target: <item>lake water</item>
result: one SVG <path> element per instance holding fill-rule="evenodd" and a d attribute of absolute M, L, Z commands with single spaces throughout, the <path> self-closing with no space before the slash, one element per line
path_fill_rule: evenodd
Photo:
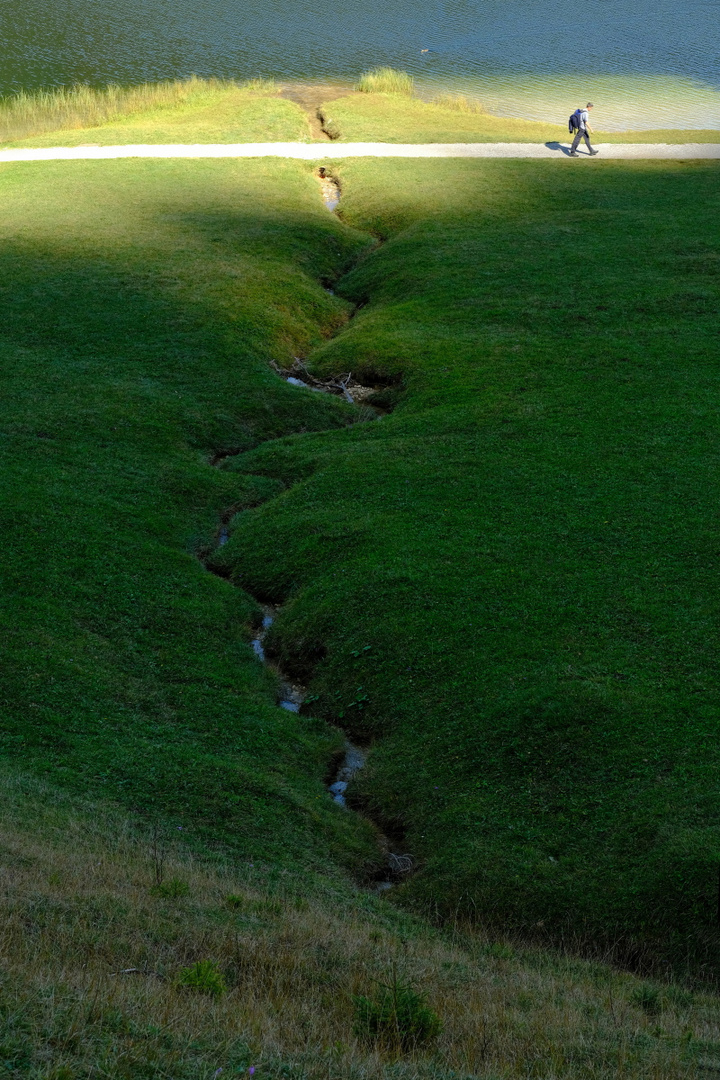
<path fill-rule="evenodd" d="M 720 127 L 720 27 L 718 0 L 590 0 L 585 5 L 562 0 L 378 0 L 4 0 L 0 9 L 0 91 L 87 82 L 97 85 L 113 81 L 127 83 L 195 75 L 241 78 L 262 76 L 285 80 L 352 81 L 362 69 L 383 64 L 413 72 L 423 93 L 446 88 L 479 96 L 494 113 L 563 121 L 574 106 L 591 98 L 596 104 L 594 123 L 598 128 Z"/>

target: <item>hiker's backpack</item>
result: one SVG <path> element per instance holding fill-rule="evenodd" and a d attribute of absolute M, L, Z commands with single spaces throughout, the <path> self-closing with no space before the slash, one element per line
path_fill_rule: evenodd
<path fill-rule="evenodd" d="M 569 117 L 568 126 L 569 133 L 572 135 L 576 131 L 580 130 L 580 121 L 579 116 L 580 110 L 578 109 Z"/>

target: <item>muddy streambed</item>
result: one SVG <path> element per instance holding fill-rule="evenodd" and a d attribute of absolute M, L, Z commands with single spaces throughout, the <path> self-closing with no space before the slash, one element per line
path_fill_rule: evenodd
<path fill-rule="evenodd" d="M 317 177 L 320 185 L 322 198 L 328 210 L 332 212 L 336 210 L 340 200 L 341 194 L 340 187 L 337 181 L 329 175 L 323 166 L 318 169 Z"/>

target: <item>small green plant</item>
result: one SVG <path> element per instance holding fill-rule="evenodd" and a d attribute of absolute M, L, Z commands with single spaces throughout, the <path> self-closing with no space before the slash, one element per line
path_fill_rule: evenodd
<path fill-rule="evenodd" d="M 245 898 L 239 894 L 229 894 L 225 899 L 225 904 L 230 908 L 234 910 L 238 910 L 245 906 Z"/>
<path fill-rule="evenodd" d="M 165 882 L 161 882 L 155 885 L 152 890 L 152 895 L 165 899 L 177 899 L 188 896 L 190 891 L 188 883 L 178 878 L 172 878 Z"/>
<path fill-rule="evenodd" d="M 220 996 L 226 992 L 227 986 L 225 979 L 216 962 L 211 960 L 202 960 L 187 968 L 182 969 L 177 978 L 177 986 L 216 996 Z"/>
<path fill-rule="evenodd" d="M 635 990 L 632 995 L 632 1002 L 643 1010 L 647 1015 L 652 1016 L 658 1015 L 662 1010 L 662 1001 L 659 991 L 654 987 L 647 985 L 642 985 Z"/>
<path fill-rule="evenodd" d="M 372 997 L 358 996 L 353 999 L 355 1008 L 355 1032 L 363 1040 L 376 1043 L 395 1053 L 410 1051 L 428 1044 L 437 1037 L 441 1029 L 440 1019 L 427 1003 L 424 996 L 408 985 L 399 982 L 395 970 L 390 984 L 379 983 L 377 992 Z"/>
<path fill-rule="evenodd" d="M 355 87 L 357 91 L 365 93 L 380 93 L 410 96 L 414 95 L 414 78 L 407 73 L 387 67 L 380 67 L 364 72 L 360 77 Z"/>

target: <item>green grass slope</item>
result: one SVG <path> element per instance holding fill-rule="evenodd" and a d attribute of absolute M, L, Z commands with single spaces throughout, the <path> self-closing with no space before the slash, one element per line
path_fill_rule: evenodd
<path fill-rule="evenodd" d="M 375 744 L 353 794 L 418 858 L 418 869 L 398 898 L 442 915 L 481 916 L 541 937 L 563 935 L 587 948 L 615 944 L 618 955 L 639 963 L 647 951 L 716 975 L 719 828 L 715 433 L 717 425 L 717 166 L 713 163 L 597 163 L 591 172 L 547 162 L 358 161 L 341 166 L 342 221 L 324 210 L 310 165 L 295 162 L 126 161 L 3 166 L 0 264 L 2 396 L 4 664 L 0 748 L 9 761 L 78 792 L 99 794 L 182 829 L 194 845 L 227 845 L 236 856 L 334 873 L 339 864 L 369 874 L 379 857 L 371 824 L 332 805 L 320 783 L 343 738 L 328 720 Z M 286 386 L 268 368 L 298 355 L 325 373 L 347 372 L 380 388 L 374 401 L 396 411 L 371 424 L 342 401 Z M 273 678 L 256 662 L 248 645 L 258 600 L 287 602 L 267 641 L 291 676 L 311 683 L 302 718 L 275 708 Z M 230 542 L 213 553 L 221 520 L 232 518 Z"/>
<path fill-rule="evenodd" d="M 361 308 L 343 333 L 311 354 L 316 371 L 351 371 L 366 381 L 385 380 L 397 410 L 373 425 L 265 442 L 232 465 L 295 485 L 279 498 L 240 514 L 218 562 L 255 595 L 287 603 L 270 642 L 290 671 L 311 680 L 310 710 L 377 742 L 355 791 L 420 860 L 420 870 L 403 889 L 405 899 L 444 913 L 479 913 L 541 936 L 563 934 L 583 943 L 615 942 L 620 955 L 636 959 L 646 945 L 716 970 L 718 879 L 720 856 L 717 503 L 718 304 L 717 164 L 607 163 L 580 173 L 547 162 L 356 162 L 341 166 L 343 219 L 388 241 L 337 286 Z"/>
<path fill-rule="evenodd" d="M 527 142 L 568 141 L 567 123 L 551 124 L 517 118 L 503 118 L 468 106 L 462 98 L 427 103 L 413 97 L 383 93 L 356 93 L 322 104 L 321 109 L 327 129 L 343 141 L 377 141 L 409 143 L 456 142 Z M 602 129 L 602 117 L 599 108 L 593 116 L 597 142 L 679 143 L 720 141 L 720 132 L 716 130 L 660 130 L 605 133 Z"/>
<path fill-rule="evenodd" d="M 215 543 L 222 509 L 252 505 L 281 486 L 247 477 L 242 485 L 210 463 L 216 451 L 244 449 L 289 432 L 341 428 L 356 420 L 350 407 L 330 397 L 297 393 L 276 377 L 267 364 L 318 345 L 347 319 L 347 304 L 323 291 L 319 279 L 340 274 L 368 241 L 327 214 L 308 167 L 280 162 L 103 162 L 7 166 L 0 171 L 3 210 L 0 237 L 2 413 L 0 424 L 4 663 L 0 747 L 6 758 L 82 792 L 103 792 L 150 817 L 168 818 L 194 841 L 230 844 L 236 853 L 313 866 L 372 861 L 375 850 L 371 828 L 330 804 L 322 785 L 329 757 L 342 742 L 340 735 L 275 707 L 273 680 L 254 657 L 248 643 L 258 608 L 247 596 L 207 571 L 198 556 Z"/>

